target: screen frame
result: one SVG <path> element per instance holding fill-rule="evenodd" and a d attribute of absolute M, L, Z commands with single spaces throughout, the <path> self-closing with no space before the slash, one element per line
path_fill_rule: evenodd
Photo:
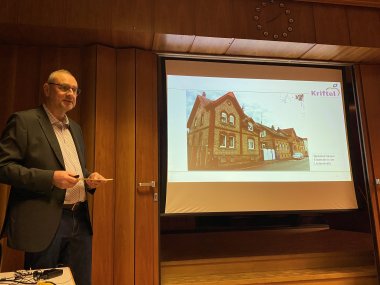
<path fill-rule="evenodd" d="M 339 212 L 364 210 L 362 209 L 368 209 L 368 184 L 365 177 L 367 177 L 362 134 L 362 127 L 358 110 L 359 110 L 358 97 L 356 91 L 354 72 L 353 65 L 324 62 L 280 61 L 249 59 L 224 58 L 202 57 L 188 57 L 168 55 L 160 55 L 158 63 L 158 106 L 159 154 L 159 179 L 158 183 L 160 193 L 159 212 L 161 216 L 180 216 L 184 215 L 199 216 L 231 216 L 242 215 L 289 214 Z M 358 204 L 358 209 L 339 209 L 317 210 L 300 210 L 278 211 L 223 212 L 178 213 L 165 213 L 167 178 L 167 157 L 168 153 L 167 144 L 167 113 L 166 74 L 165 61 L 168 60 L 203 61 L 239 64 L 246 64 L 283 66 L 287 66 L 337 69 L 342 71 L 344 108 L 349 153 L 350 151 L 350 163 L 357 202 Z"/>

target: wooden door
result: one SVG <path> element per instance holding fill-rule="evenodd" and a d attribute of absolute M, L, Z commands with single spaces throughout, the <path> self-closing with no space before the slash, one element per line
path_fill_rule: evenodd
<path fill-rule="evenodd" d="M 156 55 L 152 53 L 133 49 L 117 50 L 117 136 L 116 175 L 117 179 L 115 205 L 115 257 L 114 284 L 141 285 L 158 285 L 158 206 L 154 199 L 155 187 L 150 186 L 151 181 L 156 182 L 158 169 L 157 148 L 157 110 L 156 96 L 157 92 L 156 73 Z M 140 183 L 147 183 L 148 186 L 139 186 Z"/>
<path fill-rule="evenodd" d="M 151 52 L 137 50 L 136 53 L 136 158 L 136 174 L 135 227 L 135 285 L 154 285 L 158 284 L 159 269 L 158 264 L 158 204 L 154 197 L 158 192 L 157 186 L 158 170 L 158 149 L 157 116 L 157 56 Z"/>

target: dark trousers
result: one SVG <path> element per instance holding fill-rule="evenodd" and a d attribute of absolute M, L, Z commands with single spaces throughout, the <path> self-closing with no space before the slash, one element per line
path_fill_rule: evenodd
<path fill-rule="evenodd" d="M 39 269 L 59 267 L 59 266 L 70 267 L 75 281 L 76 285 L 91 285 L 91 279 L 92 245 L 92 236 L 90 223 L 88 217 L 88 210 L 87 205 L 85 202 L 80 208 L 74 211 L 63 209 L 61 221 L 56 234 L 52 242 L 47 249 L 41 252 L 34 253 L 28 252 L 25 253 L 25 269 Z"/>

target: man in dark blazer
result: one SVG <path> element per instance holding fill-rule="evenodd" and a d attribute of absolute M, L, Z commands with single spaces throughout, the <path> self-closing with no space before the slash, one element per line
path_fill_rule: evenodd
<path fill-rule="evenodd" d="M 14 113 L 9 119 L 0 139 L 0 182 L 11 185 L 11 189 L 2 234 L 7 236 L 8 245 L 13 248 L 25 251 L 25 269 L 48 268 L 55 267 L 61 264 L 71 268 L 77 285 L 86 285 L 91 284 L 91 252 L 92 230 L 89 215 L 86 194 L 92 193 L 99 184 L 104 183 L 104 177 L 96 172 L 90 174 L 85 166 L 84 143 L 80 126 L 67 117 L 66 113 L 74 108 L 80 91 L 76 80 L 72 74 L 65 70 L 59 70 L 52 73 L 43 87 L 44 91 L 43 105 L 38 108 Z"/>

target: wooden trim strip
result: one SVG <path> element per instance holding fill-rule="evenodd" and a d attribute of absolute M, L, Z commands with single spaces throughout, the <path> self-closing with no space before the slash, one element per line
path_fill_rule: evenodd
<path fill-rule="evenodd" d="M 296 0 L 294 1 L 303 2 L 310 2 L 324 4 L 334 4 L 339 5 L 356 6 L 369 7 L 376 8 L 380 8 L 380 2 L 377 0 Z"/>

